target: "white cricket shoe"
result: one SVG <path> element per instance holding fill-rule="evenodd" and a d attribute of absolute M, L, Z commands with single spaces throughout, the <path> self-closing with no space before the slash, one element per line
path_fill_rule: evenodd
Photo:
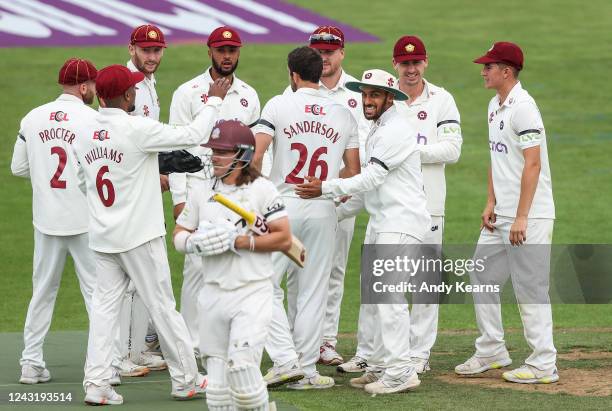
<path fill-rule="evenodd" d="M 411 374 L 398 379 L 391 379 L 383 377 L 372 383 L 368 384 L 364 387 L 365 391 L 371 394 L 387 394 L 404 392 L 416 389 L 421 383 L 416 372 L 411 372 Z"/>
<path fill-rule="evenodd" d="M 94 384 L 88 384 L 86 390 L 86 395 L 84 400 L 86 404 L 93 405 L 119 405 L 123 404 L 123 397 L 119 394 L 109 385 L 102 387 L 98 386 Z"/>
<path fill-rule="evenodd" d="M 202 394 L 206 392 L 206 390 L 208 383 L 208 379 L 207 375 L 203 375 L 199 373 L 196 379 L 196 383 L 195 387 L 197 395 L 198 394 Z"/>
<path fill-rule="evenodd" d="M 23 384 L 34 384 L 48 382 L 51 378 L 50 372 L 45 368 L 35 366 L 31 365 L 22 365 L 22 371 L 21 376 L 19 382 Z"/>
<path fill-rule="evenodd" d="M 549 370 L 542 371 L 530 365 L 525 364 L 520 367 L 511 371 L 505 372 L 502 375 L 505 380 L 511 382 L 527 384 L 550 384 L 559 381 L 559 376 L 556 368 Z"/>
<path fill-rule="evenodd" d="M 348 362 L 341 364 L 337 366 L 337 371 L 343 373 L 353 373 L 364 372 L 368 365 L 366 360 L 358 356 L 355 356 L 348 361 Z"/>
<path fill-rule="evenodd" d="M 269 369 L 265 376 L 263 378 L 266 383 L 268 388 L 274 388 L 289 383 L 295 382 L 303 379 L 305 375 L 298 361 L 299 360 L 294 360 L 280 366 L 275 366 Z"/>
<path fill-rule="evenodd" d="M 342 364 L 344 361 L 342 357 L 336 350 L 334 346 L 327 342 L 320 347 L 320 357 L 318 363 L 325 365 L 332 366 L 336 366 Z"/>
<path fill-rule="evenodd" d="M 325 389 L 333 387 L 335 385 L 335 381 L 330 377 L 326 376 L 322 376 L 318 373 L 312 377 L 305 377 L 296 382 L 289 384 L 287 388 L 295 390 Z"/>
<path fill-rule="evenodd" d="M 197 393 L 195 387 L 191 387 L 187 388 L 177 389 L 173 388 L 171 395 L 174 398 L 178 400 L 189 400 L 195 398 Z"/>
<path fill-rule="evenodd" d="M 121 380 L 120 376 L 119 371 L 113 368 L 113 373 L 110 379 L 109 380 L 109 384 L 112 386 L 117 386 L 121 385 Z"/>
<path fill-rule="evenodd" d="M 120 376 L 125 377 L 139 377 L 147 375 L 150 371 L 148 368 L 141 365 L 136 364 L 128 358 L 124 358 L 121 362 L 119 366 L 119 370 Z"/>
<path fill-rule="evenodd" d="M 167 369 L 167 364 L 165 360 L 161 356 L 155 355 L 149 352 L 142 352 L 139 360 L 137 364 L 138 365 L 148 368 L 151 371 L 158 371 Z"/>
<path fill-rule="evenodd" d="M 455 367 L 455 373 L 462 375 L 472 375 L 481 373 L 489 370 L 502 368 L 511 364 L 512 362 L 507 352 L 506 352 L 489 357 L 478 357 L 475 355 L 470 358 L 466 362 Z"/>
<path fill-rule="evenodd" d="M 370 384 L 379 380 L 383 373 L 381 372 L 366 371 L 362 376 L 355 378 L 350 379 L 350 385 L 355 388 L 363 389 L 366 385 Z"/>
<path fill-rule="evenodd" d="M 159 356 L 163 358 L 163 354 L 161 350 L 159 339 L 158 340 L 157 334 L 151 334 L 146 336 L 145 341 L 146 352 L 153 355 Z"/>
<path fill-rule="evenodd" d="M 425 359 L 414 357 L 412 358 L 411 359 L 411 363 L 412 367 L 416 370 L 417 374 L 423 374 L 426 372 L 431 370 L 428 359 Z"/>

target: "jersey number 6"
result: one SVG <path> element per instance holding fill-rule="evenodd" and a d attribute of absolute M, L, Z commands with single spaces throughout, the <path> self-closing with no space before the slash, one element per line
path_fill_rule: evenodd
<path fill-rule="evenodd" d="M 104 174 L 109 173 L 109 167 L 106 165 L 100 168 L 97 174 L 96 181 L 96 186 L 99 197 L 104 206 L 108 207 L 112 206 L 115 200 L 115 191 L 112 182 L 108 179 L 103 178 Z M 106 196 L 104 192 L 103 187 L 106 187 Z"/>
<path fill-rule="evenodd" d="M 295 142 L 291 144 L 291 150 L 297 150 L 299 153 L 299 158 L 297 163 L 293 170 L 286 176 L 285 183 L 292 184 L 300 184 L 304 183 L 304 178 L 298 176 L 298 175 L 304 166 L 308 158 L 308 148 L 302 143 Z M 312 155 L 308 169 L 308 176 L 315 176 L 318 167 L 322 170 L 318 179 L 325 181 L 328 173 L 328 165 L 325 160 L 320 159 L 320 156 L 327 153 L 327 147 L 318 147 Z"/>

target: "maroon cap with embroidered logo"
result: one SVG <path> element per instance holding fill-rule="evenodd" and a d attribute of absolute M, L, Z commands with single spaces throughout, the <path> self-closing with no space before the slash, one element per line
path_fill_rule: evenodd
<path fill-rule="evenodd" d="M 94 65 L 88 60 L 77 58 L 70 58 L 64 63 L 59 72 L 58 83 L 64 85 L 75 85 L 83 83 L 90 80 L 95 80 L 97 75 L 97 71 Z"/>
<path fill-rule="evenodd" d="M 425 60 L 427 57 L 425 45 L 419 37 L 415 36 L 402 36 L 395 44 L 393 54 L 393 59 L 397 62 L 416 60 Z"/>
<path fill-rule="evenodd" d="M 142 81 L 145 77 L 143 73 L 130 71 L 127 67 L 120 65 L 112 65 L 99 70 L 96 80 L 96 91 L 98 96 L 105 99 L 111 99 L 121 95 L 131 87 Z"/>
<path fill-rule="evenodd" d="M 157 26 L 147 24 L 136 27 L 131 34 L 130 43 L 132 45 L 137 45 L 142 48 L 149 47 L 167 47 L 165 40 L 164 35 L 161 30 Z"/>
<path fill-rule="evenodd" d="M 486 54 L 474 60 L 474 63 L 482 64 L 497 63 L 504 63 L 514 67 L 518 70 L 522 70 L 524 61 L 522 50 L 518 45 L 510 42 L 496 42 L 487 52 Z"/>
<path fill-rule="evenodd" d="M 216 48 L 228 45 L 229 46 L 241 47 L 242 45 L 241 39 L 239 33 L 234 29 L 228 26 L 217 27 L 208 37 L 207 45 L 210 47 Z"/>
<path fill-rule="evenodd" d="M 312 48 L 326 50 L 336 50 L 344 47 L 344 35 L 341 29 L 335 26 L 320 26 L 313 32 L 309 38 L 309 46 Z"/>

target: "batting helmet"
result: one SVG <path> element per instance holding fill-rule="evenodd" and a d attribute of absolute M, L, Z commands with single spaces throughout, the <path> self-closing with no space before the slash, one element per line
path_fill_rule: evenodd
<path fill-rule="evenodd" d="M 238 151 L 236 158 L 237 161 L 245 162 L 249 164 L 253 157 L 255 149 L 255 138 L 250 128 L 240 121 L 234 120 L 229 120 L 225 121 L 221 121 L 213 128 L 208 142 L 201 145 L 204 147 L 221 150 Z"/>

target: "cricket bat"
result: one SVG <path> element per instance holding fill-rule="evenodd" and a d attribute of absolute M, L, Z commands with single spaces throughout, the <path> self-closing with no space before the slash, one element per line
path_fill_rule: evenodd
<path fill-rule="evenodd" d="M 247 225 L 250 230 L 259 235 L 264 235 L 269 233 L 269 229 L 266 222 L 265 218 L 243 208 L 226 197 L 221 194 L 213 194 L 212 199 L 231 210 L 245 219 Z M 282 252 L 298 265 L 303 268 L 305 263 L 306 251 L 303 245 L 299 239 L 292 235 L 292 241 L 290 249 L 286 252 Z"/>

